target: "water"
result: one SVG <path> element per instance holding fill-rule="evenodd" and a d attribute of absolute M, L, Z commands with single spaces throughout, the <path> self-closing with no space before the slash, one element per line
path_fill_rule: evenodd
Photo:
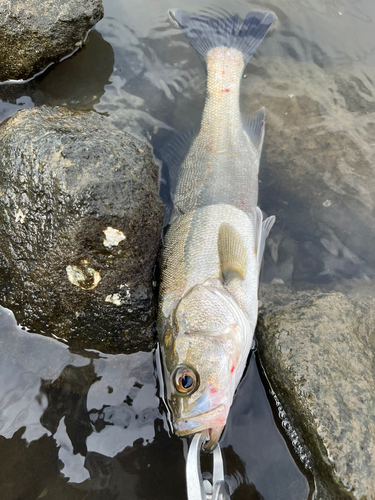
<path fill-rule="evenodd" d="M 82 499 L 166 499 L 185 498 L 184 455 L 186 447 L 182 440 L 170 435 L 163 407 L 159 400 L 154 354 L 141 352 L 130 355 L 104 355 L 95 351 L 85 351 L 80 355 L 70 352 L 68 347 L 55 340 L 31 334 L 18 327 L 11 312 L 0 308 L 0 481 L 3 499 Z M 235 491 L 233 498 L 259 499 L 266 498 L 295 499 L 308 498 L 309 484 L 292 457 L 287 444 L 275 423 L 273 413 L 252 354 L 247 374 L 239 389 L 222 442 L 229 483 Z"/>
<path fill-rule="evenodd" d="M 375 120 L 374 81 L 375 46 L 373 38 L 374 3 L 369 0 L 358 2 L 347 0 L 281 0 L 276 3 L 260 1 L 256 4 L 274 10 L 280 19 L 276 30 L 264 41 L 246 69 L 241 89 L 241 107 L 246 114 L 267 106 L 266 136 L 261 164 L 259 201 L 263 210 L 278 217 L 265 253 L 263 281 L 281 280 L 297 288 L 317 284 L 334 287 L 352 280 L 370 280 L 375 274 L 375 204 Z M 18 328 L 8 311 L 0 310 L 0 482 L 3 499 L 166 499 L 185 498 L 184 458 L 186 444 L 170 435 L 158 394 L 153 353 L 113 356 L 87 351 L 77 354 L 55 340 L 35 336 Z M 26 84 L 0 85 L 0 121 L 24 107 L 56 105 L 105 113 L 117 126 L 149 141 L 157 153 L 173 134 L 198 127 L 205 97 L 205 74 L 198 57 L 168 20 L 167 8 L 186 8 L 181 0 L 171 4 L 166 1 L 105 0 L 105 17 L 93 30 L 84 49 Z M 234 499 L 301 500 L 310 498 L 313 491 L 311 476 L 297 457 L 279 419 L 277 407 L 253 354 L 235 399 L 222 443 Z M 205 1 L 204 10 L 212 14 L 223 9 L 245 15 L 251 7 L 246 1 Z M 168 205 L 167 173 L 163 171 L 161 194 Z M 189 4 L 189 11 L 203 10 L 203 4 L 195 0 Z"/>

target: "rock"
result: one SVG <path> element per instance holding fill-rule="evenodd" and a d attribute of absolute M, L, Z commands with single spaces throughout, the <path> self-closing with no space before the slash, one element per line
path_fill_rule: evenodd
<path fill-rule="evenodd" d="M 0 122 L 22 109 L 45 105 L 52 107 L 59 106 L 87 111 L 91 111 L 100 100 L 113 69 L 114 55 L 111 44 L 104 40 L 101 34 L 96 30 L 91 30 L 83 48 L 70 57 L 65 59 L 42 74 L 24 83 L 8 83 L 0 86 Z"/>
<path fill-rule="evenodd" d="M 95 113 L 75 112 L 63 109 L 43 107 L 20 111 L 0 127 L 0 303 L 13 311 L 18 323 L 32 331 L 68 340 L 71 346 L 96 348 L 106 352 L 126 352 L 150 348 L 154 341 L 155 305 L 153 295 L 153 271 L 159 246 L 164 210 L 158 192 L 158 169 L 148 145 L 113 127 L 106 118 Z"/>
<path fill-rule="evenodd" d="M 298 63 L 275 57 L 269 58 L 252 58 L 246 71 L 249 77 L 242 82 L 244 112 L 249 114 L 263 106 L 267 109 L 265 139 L 261 161 L 259 201 L 261 208 L 269 214 L 276 214 L 276 224 L 271 233 L 265 258 L 265 279 L 281 278 L 285 281 L 313 282 L 323 284 L 345 278 L 372 276 L 375 271 L 375 161 L 375 104 L 372 97 L 375 92 L 375 71 L 359 64 L 348 67 L 320 62 L 315 64 L 298 60 Z M 280 251 L 275 253 L 275 244 Z"/>
<path fill-rule="evenodd" d="M 317 500 L 345 499 L 372 500 L 375 489 L 375 379 L 374 375 L 375 353 L 375 288 L 372 284 L 372 294 L 368 294 L 369 286 L 362 291 L 360 285 L 348 295 L 335 291 L 318 290 L 293 292 L 284 285 L 262 285 L 260 297 L 265 306 L 260 313 L 257 334 L 260 355 L 271 384 L 281 403 L 292 425 L 309 449 L 318 492 Z"/>
<path fill-rule="evenodd" d="M 88 32 L 103 16 L 104 12 L 101 0 L 58 0 L 38 2 L 28 2 L 24 0 L 6 0 L 0 4 L 0 81 L 26 79 L 45 69 L 49 64 L 57 62 L 82 46 Z"/>

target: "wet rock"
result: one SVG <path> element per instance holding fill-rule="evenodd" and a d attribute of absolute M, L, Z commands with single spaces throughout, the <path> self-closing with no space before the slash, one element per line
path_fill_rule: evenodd
<path fill-rule="evenodd" d="M 104 40 L 101 34 L 96 30 L 91 30 L 83 47 L 73 55 L 65 59 L 31 80 L 24 83 L 9 83 L 0 86 L 0 122 L 22 109 L 45 105 L 53 107 L 59 106 L 88 111 L 94 110 L 94 106 L 100 101 L 113 69 L 114 55 L 111 44 Z"/>
<path fill-rule="evenodd" d="M 270 381 L 292 425 L 309 449 L 318 492 L 317 499 L 326 500 L 345 499 L 370 500 L 375 490 L 375 396 L 375 379 L 374 375 L 375 355 L 375 288 L 372 282 L 372 287 L 359 285 L 353 288 L 349 296 L 337 291 L 318 290 L 293 292 L 283 285 L 262 285 L 261 296 L 264 306 L 260 314 L 257 335 L 261 358 Z"/>
<path fill-rule="evenodd" d="M 259 200 L 262 210 L 276 215 L 277 221 L 271 233 L 266 254 L 266 279 L 280 278 L 286 281 L 312 281 L 323 284 L 343 278 L 373 276 L 375 272 L 375 100 L 375 73 L 373 69 L 357 64 L 353 67 L 337 66 L 287 61 L 283 58 L 253 58 L 247 70 L 248 76 L 242 83 L 244 111 L 249 114 L 264 105 L 267 110 L 266 131 L 261 163 Z M 275 252 L 275 243 L 281 252 Z"/>
<path fill-rule="evenodd" d="M 82 45 L 85 40 L 87 33 L 103 16 L 104 12 L 101 0 L 60 0 L 37 2 L 30 2 L 15 0 L 9 0 L 0 4 L 0 81 L 12 79 L 27 79 L 46 68 L 50 64 L 58 61 L 72 52 Z"/>
<path fill-rule="evenodd" d="M 42 107 L 21 111 L 0 126 L 0 303 L 13 311 L 18 322 L 32 331 L 68 340 L 71 346 L 96 348 L 108 352 L 128 352 L 153 346 L 155 305 L 153 295 L 153 271 L 159 246 L 163 215 L 163 206 L 158 194 L 158 167 L 154 162 L 150 148 L 144 143 L 114 128 L 106 118 L 94 113 L 74 112 L 63 109 Z"/>

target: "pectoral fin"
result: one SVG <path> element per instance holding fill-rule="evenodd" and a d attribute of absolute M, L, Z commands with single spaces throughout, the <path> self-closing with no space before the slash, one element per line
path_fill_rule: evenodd
<path fill-rule="evenodd" d="M 237 230 L 227 223 L 224 223 L 220 226 L 218 238 L 218 249 L 220 262 L 221 272 L 224 281 L 227 282 L 237 277 L 243 280 L 246 274 L 247 262 L 247 252 L 246 247 L 240 235 Z"/>

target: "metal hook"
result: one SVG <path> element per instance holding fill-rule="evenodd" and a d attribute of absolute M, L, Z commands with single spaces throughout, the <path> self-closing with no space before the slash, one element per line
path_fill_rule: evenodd
<path fill-rule="evenodd" d="M 200 457 L 202 446 L 208 439 L 207 432 L 201 432 L 194 436 L 189 449 L 186 464 L 186 473 L 188 500 L 231 500 L 227 491 L 224 476 L 223 461 L 219 443 L 215 448 L 213 452 L 213 483 L 207 480 L 203 480 L 201 470 L 200 461 Z"/>

